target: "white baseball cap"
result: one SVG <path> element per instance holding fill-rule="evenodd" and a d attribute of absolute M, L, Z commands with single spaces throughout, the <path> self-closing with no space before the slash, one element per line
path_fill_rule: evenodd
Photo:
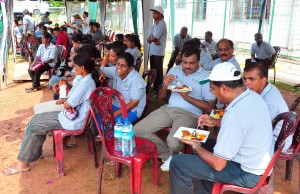
<path fill-rule="evenodd" d="M 164 11 L 162 7 L 161 6 L 157 6 L 148 10 L 152 11 L 156 11 L 162 14 L 164 14 Z"/>
<path fill-rule="evenodd" d="M 232 63 L 228 62 L 224 62 L 219 64 L 218 64 L 212 69 L 211 73 L 208 78 L 211 81 L 232 81 L 241 79 L 241 73 Z"/>

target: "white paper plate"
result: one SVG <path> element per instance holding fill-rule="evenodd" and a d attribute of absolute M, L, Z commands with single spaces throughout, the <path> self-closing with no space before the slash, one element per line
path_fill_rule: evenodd
<path fill-rule="evenodd" d="M 176 86 L 172 85 L 170 85 L 166 88 L 172 91 L 173 92 L 188 92 L 192 91 L 192 88 L 190 87 L 187 89 L 175 89 Z"/>
<path fill-rule="evenodd" d="M 202 130 L 191 128 L 184 127 L 180 127 L 174 135 L 173 137 L 180 138 L 192 141 L 200 142 L 205 143 L 208 137 L 210 132 L 208 131 Z M 187 138 L 182 138 L 182 130 L 187 130 L 191 133 L 193 133 L 196 129 L 196 132 L 199 134 L 203 134 L 207 136 L 202 140 L 203 141 L 189 139 Z"/>

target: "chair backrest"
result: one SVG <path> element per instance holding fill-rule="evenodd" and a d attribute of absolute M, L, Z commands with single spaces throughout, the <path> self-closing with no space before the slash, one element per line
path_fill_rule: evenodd
<path fill-rule="evenodd" d="M 294 153 L 297 153 L 299 151 L 300 147 L 300 121 L 297 126 L 296 130 L 294 134 L 292 144 L 294 147 Z M 298 97 L 292 104 L 290 108 L 290 111 L 295 111 L 296 113 L 296 110 L 300 102 L 300 97 Z"/>
<path fill-rule="evenodd" d="M 256 186 L 252 190 L 252 191 L 256 191 L 264 184 L 275 164 L 284 147 L 287 137 L 295 132 L 295 128 L 298 122 L 298 118 L 296 113 L 289 111 L 291 112 L 282 113 L 277 116 L 274 118 L 272 124 L 274 129 L 274 127 L 279 121 L 283 120 L 283 123 L 281 131 L 279 135 L 275 144 L 275 152 L 264 173 Z"/>
<path fill-rule="evenodd" d="M 134 69 L 138 72 L 139 72 L 141 65 L 143 61 L 143 59 L 141 58 L 136 58 L 135 61 Z"/>
<path fill-rule="evenodd" d="M 122 117 L 127 119 L 128 115 L 125 101 L 121 93 L 111 88 L 105 87 L 100 87 L 95 89 L 92 93 L 90 97 L 90 109 L 91 115 L 95 123 L 95 125 L 99 133 L 102 142 L 105 147 L 106 150 L 110 149 L 110 146 L 108 146 L 114 139 L 114 124 L 115 124 L 113 111 L 112 108 L 112 104 L 113 98 L 117 98 L 118 99 L 120 103 L 120 107 L 122 111 Z"/>
<path fill-rule="evenodd" d="M 274 68 L 278 57 L 281 50 L 282 49 L 278 46 L 275 46 L 273 47 L 276 53 L 276 57 L 271 61 L 269 68 Z"/>
<path fill-rule="evenodd" d="M 283 121 L 282 127 L 280 131 L 280 133 L 275 143 L 275 148 L 273 149 L 277 150 L 280 145 L 292 134 L 294 134 L 295 131 L 298 124 L 298 117 L 296 113 L 291 111 L 283 113 L 282 113 L 278 115 L 273 119 L 272 124 L 272 125 L 274 129 L 278 122 Z"/>
<path fill-rule="evenodd" d="M 146 105 L 142 114 L 140 118 L 144 118 L 146 115 L 148 103 L 148 101 L 152 92 L 151 88 L 152 88 L 156 79 L 156 71 L 155 69 L 151 69 L 146 72 L 148 73 L 144 73 L 143 76 L 144 80 L 146 80 L 147 78 L 146 93 Z"/>

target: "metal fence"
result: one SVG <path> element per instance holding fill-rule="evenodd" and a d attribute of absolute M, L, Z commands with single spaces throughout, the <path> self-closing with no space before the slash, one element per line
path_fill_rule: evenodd
<path fill-rule="evenodd" d="M 259 30 L 259 19 L 262 6 L 263 0 L 156 0 L 154 5 L 161 5 L 165 12 L 164 16 L 168 26 L 168 37 L 171 39 L 175 34 L 179 32 L 182 26 L 188 27 L 189 33 L 194 37 L 203 38 L 206 31 L 212 31 L 214 40 L 218 40 L 222 38 L 227 38 L 234 41 L 236 49 L 245 51 L 250 50 L 251 45 L 254 41 L 254 34 Z M 281 56 L 290 59 L 300 59 L 300 0 L 266 0 L 266 7 L 261 28 L 262 33 L 265 41 L 269 42 L 274 46 L 280 46 L 282 49 Z M 107 21 L 111 28 L 133 32 L 130 3 L 122 2 L 115 2 L 107 4 Z M 142 10 L 141 3 L 139 0 L 138 5 L 138 20 L 139 32 L 142 32 Z"/>

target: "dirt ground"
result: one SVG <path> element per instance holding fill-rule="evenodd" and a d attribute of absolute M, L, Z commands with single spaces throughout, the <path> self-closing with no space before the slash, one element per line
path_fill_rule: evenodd
<path fill-rule="evenodd" d="M 55 158 L 53 157 L 52 142 L 52 137 L 47 138 L 44 148 L 44 153 L 45 157 L 32 164 L 30 172 L 9 176 L 0 173 L 0 194 L 8 194 L 21 193 L 19 194 L 60 193 L 71 194 L 96 193 L 98 188 L 98 183 L 99 171 L 94 167 L 93 158 L 88 152 L 86 140 L 84 136 L 80 136 L 76 138 L 77 147 L 64 150 L 64 161 L 65 177 L 57 176 Z M 5 89 L 0 92 L 0 162 L 0 170 L 12 164 L 16 161 L 17 156 L 26 126 L 33 114 L 33 106 L 37 103 L 51 100 L 52 96 L 47 87 L 40 91 L 32 93 L 26 93 L 24 88 L 31 86 L 30 82 L 16 83 L 11 84 Z M 102 193 L 107 194 L 121 194 L 130 192 L 129 185 L 129 173 L 128 168 L 123 167 L 123 174 L 121 178 L 114 177 L 114 168 L 105 164 L 102 188 Z M 278 161 L 275 170 L 274 193 L 291 194 L 297 191 L 299 177 L 298 164 L 295 160 L 293 179 L 290 183 L 284 180 L 285 161 Z M 168 193 L 168 172 L 163 172 L 159 169 L 159 188 L 154 188 L 152 178 L 152 167 L 150 163 L 146 163 L 143 168 L 142 183 L 142 193 L 148 194 L 157 193 Z M 281 90 L 289 105 L 300 95 L 299 91 L 293 92 L 282 89 Z"/>

